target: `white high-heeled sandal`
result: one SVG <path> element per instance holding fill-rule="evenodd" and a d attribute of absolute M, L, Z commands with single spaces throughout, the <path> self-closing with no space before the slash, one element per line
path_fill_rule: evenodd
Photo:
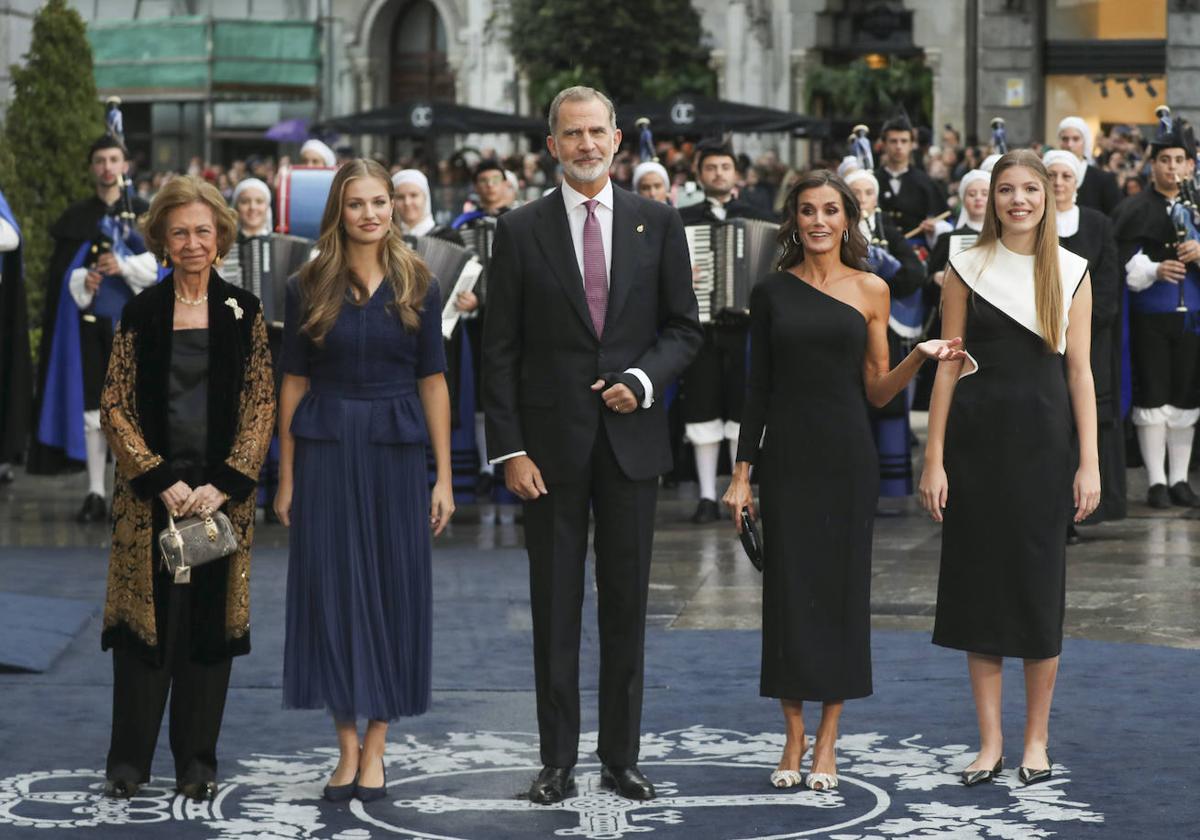
<path fill-rule="evenodd" d="M 808 789 L 819 792 L 828 791 L 838 787 L 838 778 L 835 774 L 819 773 L 809 773 L 805 780 L 805 785 Z"/>
<path fill-rule="evenodd" d="M 770 776 L 770 781 L 773 787 L 780 789 L 784 789 L 794 787 L 802 784 L 802 774 L 797 770 L 774 770 Z"/>

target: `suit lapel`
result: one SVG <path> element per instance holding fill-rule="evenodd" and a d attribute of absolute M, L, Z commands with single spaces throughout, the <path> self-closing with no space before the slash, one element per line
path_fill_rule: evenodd
<path fill-rule="evenodd" d="M 614 186 L 613 196 L 614 206 L 612 236 L 612 254 L 609 281 L 609 297 L 606 318 L 606 325 L 614 323 L 623 307 L 634 279 L 636 238 L 643 235 L 644 229 L 634 195 Z M 637 231 L 637 227 L 642 227 L 642 232 Z"/>
<path fill-rule="evenodd" d="M 555 275 L 575 310 L 594 337 L 595 331 L 585 297 L 582 278 L 576 257 L 561 190 L 557 190 L 545 199 L 539 209 L 540 224 L 535 227 L 535 236 Z"/>

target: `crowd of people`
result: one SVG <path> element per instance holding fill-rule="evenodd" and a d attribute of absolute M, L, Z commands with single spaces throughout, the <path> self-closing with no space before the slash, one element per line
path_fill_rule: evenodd
<path fill-rule="evenodd" d="M 1064 118 L 1051 148 L 965 148 L 951 128 L 927 148 L 905 114 L 886 121 L 874 143 L 857 128 L 843 157 L 798 173 L 768 154 L 750 163 L 724 140 L 661 145 L 642 161 L 622 149 L 612 104 L 600 91 L 564 89 L 550 107 L 547 152 L 507 161 L 461 155 L 428 173 L 414 162 L 345 158 L 317 139 L 303 145 L 296 163 L 331 173 L 316 235 L 290 267 L 270 247 L 277 162 L 254 160 L 125 183 L 127 150 L 112 132 L 94 142 L 87 162 L 96 188 L 56 221 L 30 448 L 9 427 L 21 404 L 7 403 L 4 460 L 23 456 L 33 474 L 85 462 L 89 488 L 78 519 L 114 522 L 102 645 L 113 650 L 114 704 L 107 793 L 130 798 L 146 781 L 167 694 L 178 790 L 199 801 L 216 797 L 216 748 L 232 659 L 249 651 L 248 573 L 257 505 L 291 529 L 283 683 L 285 706 L 329 710 L 341 756 L 323 793 L 331 802 L 384 796 L 387 722 L 426 711 L 431 699 L 431 543 L 453 517 L 457 497 L 520 500 L 530 569 L 537 713 L 543 768 L 528 790 L 532 802 L 551 805 L 571 795 L 579 744 L 579 640 L 589 531 L 593 520 L 601 654 L 599 751 L 603 785 L 630 799 L 654 799 L 654 784 L 638 769 L 646 598 L 660 480 L 693 469 L 699 487 L 694 523 L 717 521 L 724 503 L 738 530 L 764 528 L 762 695 L 780 699 L 787 736 L 772 786 L 837 787 L 836 738 L 844 701 L 871 694 L 870 597 L 872 530 L 882 499 L 913 495 L 943 529 L 934 643 L 965 651 L 979 722 L 980 753 L 961 773 L 965 786 L 992 780 L 1003 768 L 999 681 L 1003 656 L 1024 659 L 1027 693 L 1021 784 L 1050 779 L 1049 715 L 1062 640 L 1066 548 L 1075 524 L 1125 515 L 1125 418 L 1135 428 L 1153 507 L 1198 505 L 1187 479 L 1198 406 L 1200 243 L 1192 191 L 1197 153 L 1189 127 L 1166 116 L 1150 143 L 1116 129 L 1096 147 L 1082 118 Z M 767 225 L 778 254 L 743 304 L 713 299 L 702 235 L 733 223 Z M 474 249 L 472 283 L 444 285 L 420 254 L 430 239 Z M 175 523 L 231 534 L 236 550 L 189 564 Z M 0 200 L 5 302 L 20 285 L 20 223 Z M 923 475 L 914 480 L 910 415 L 916 407 L 930 411 Z M 804 702 L 822 705 L 815 742 L 807 740 Z M 717 486 L 723 443 L 732 479 L 722 495 Z M 111 507 L 104 477 L 110 449 L 117 466 Z"/>

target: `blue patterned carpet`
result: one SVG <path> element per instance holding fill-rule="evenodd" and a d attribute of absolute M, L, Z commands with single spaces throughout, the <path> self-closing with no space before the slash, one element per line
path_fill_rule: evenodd
<path fill-rule="evenodd" d="M 312 840 L 587 838 L 591 840 L 818 837 L 845 840 L 908 838 L 1193 838 L 1200 818 L 1200 783 L 1195 771 L 1199 735 L 1200 652 L 1084 641 L 1067 642 L 1052 723 L 1055 781 L 1023 790 L 1009 770 L 998 784 L 963 789 L 955 773 L 970 760 L 976 732 L 962 655 L 932 647 L 923 633 L 875 633 L 875 696 L 847 705 L 839 748 L 840 790 L 828 793 L 774 791 L 766 782 L 783 740 L 779 707 L 757 696 L 757 632 L 649 630 L 642 768 L 660 788 L 658 801 L 636 805 L 599 790 L 594 754 L 596 658 L 594 620 L 585 621 L 583 752 L 578 769 L 579 794 L 556 808 L 535 808 L 520 797 L 537 768 L 525 560 L 522 552 L 454 550 L 435 555 L 435 699 L 431 714 L 394 725 L 387 765 L 391 795 L 377 804 L 334 806 L 319 801 L 320 789 L 335 760 L 332 726 L 323 714 L 280 711 L 284 553 L 275 549 L 255 554 L 252 654 L 235 662 L 221 745 L 221 794 L 215 803 L 198 805 L 173 797 L 165 731 L 156 757 L 156 782 L 130 803 L 100 798 L 109 726 L 111 663 L 99 650 L 98 611 L 46 673 L 0 673 L 0 838 Z M 0 590 L 100 602 L 106 558 L 98 550 L 5 549 Z M 1006 671 L 1005 719 L 1010 766 L 1020 759 L 1023 695 L 1019 662 Z"/>

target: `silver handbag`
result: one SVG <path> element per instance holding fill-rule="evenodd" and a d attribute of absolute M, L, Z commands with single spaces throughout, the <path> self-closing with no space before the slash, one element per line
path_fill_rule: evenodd
<path fill-rule="evenodd" d="M 168 511 L 168 527 L 157 535 L 164 565 L 173 575 L 175 583 L 190 583 L 191 569 L 230 555 L 239 548 L 230 519 L 222 512 L 218 511 L 207 517 L 189 517 L 177 523 Z"/>

